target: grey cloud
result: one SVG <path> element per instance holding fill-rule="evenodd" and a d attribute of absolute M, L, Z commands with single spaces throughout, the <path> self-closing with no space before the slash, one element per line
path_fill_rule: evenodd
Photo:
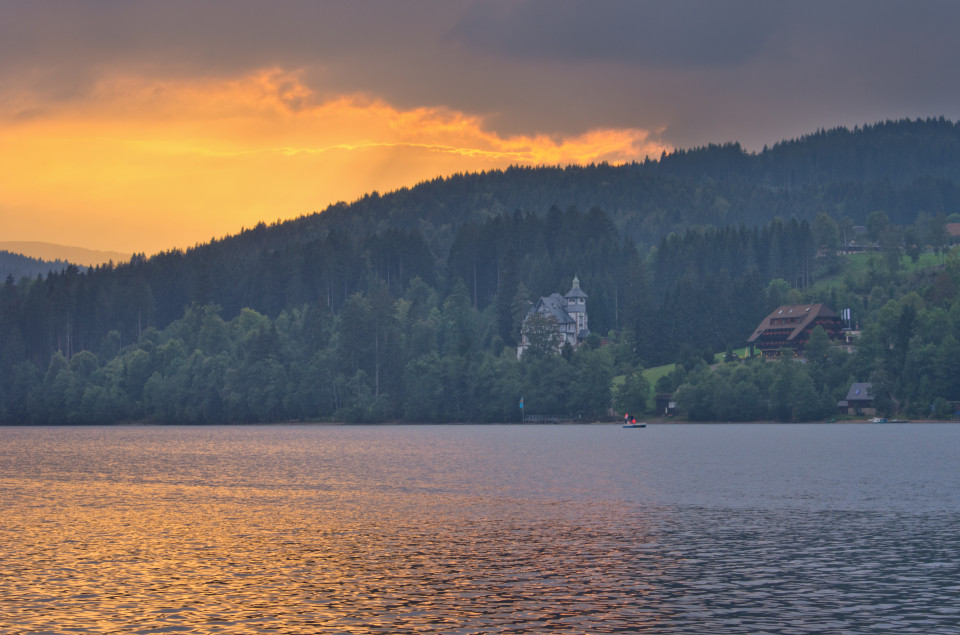
<path fill-rule="evenodd" d="M 865 123 L 888 117 L 942 115 L 960 119 L 960 82 L 956 81 L 960 42 L 953 31 L 960 22 L 960 4 L 949 0 L 870 0 L 779 2 L 772 0 L 405 0 L 267 1 L 247 0 L 90 0 L 86 1 L 6 0 L 0 3 L 0 101 L 14 86 L 29 84 L 51 100 L 65 100 L 82 93 L 103 73 L 117 71 L 164 76 L 225 76 L 271 66 L 303 71 L 306 82 L 322 96 L 342 92 L 366 92 L 402 108 L 443 105 L 488 117 L 488 124 L 501 133 L 577 134 L 593 128 L 626 127 L 661 129 L 666 142 L 684 146 L 737 139 L 754 148 L 821 127 Z"/>
<path fill-rule="evenodd" d="M 695 0 L 610 0 L 602 2 L 584 2 L 577 0 L 532 0 L 521 2 L 491 0 L 474 4 L 452 34 L 469 46 L 516 56 L 579 62 L 614 62 L 628 65 L 639 64 L 654 67 L 712 67 L 740 63 L 759 54 L 774 22 L 777 4 L 764 0 L 733 0 L 726 2 Z"/>
<path fill-rule="evenodd" d="M 437 28 L 428 17 L 432 14 L 444 15 L 444 10 L 426 11 L 422 0 L 400 3 L 366 0 L 327 2 L 294 1 L 270 2 L 251 0 L 91 0 L 87 2 L 54 2 L 47 0 L 10 1 L 0 5 L 0 73 L 7 76 L 22 76 L 25 69 L 39 70 L 56 75 L 63 71 L 85 75 L 117 68 L 170 75 L 185 74 L 193 75 L 233 73 L 273 65 L 312 68 L 348 63 L 352 60 L 379 54 L 382 63 L 399 63 Z"/>

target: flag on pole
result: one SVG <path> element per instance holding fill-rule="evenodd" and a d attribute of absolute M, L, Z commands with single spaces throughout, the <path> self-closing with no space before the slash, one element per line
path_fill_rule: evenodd
<path fill-rule="evenodd" d="M 519 408 L 522 409 L 524 408 L 524 401 L 522 396 L 519 403 Z"/>

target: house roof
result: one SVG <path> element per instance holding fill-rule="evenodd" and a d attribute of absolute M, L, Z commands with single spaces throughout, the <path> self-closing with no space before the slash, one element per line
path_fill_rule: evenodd
<path fill-rule="evenodd" d="M 575 321 L 566 310 L 566 300 L 558 293 L 554 293 L 549 296 L 541 297 L 537 304 L 531 310 L 528 314 L 540 313 L 553 316 L 559 324 L 571 323 Z"/>
<path fill-rule="evenodd" d="M 790 330 L 787 341 L 793 340 L 805 330 L 819 317 L 834 317 L 840 319 L 835 312 L 823 304 L 815 304 L 811 305 L 785 305 L 777 308 L 764 319 L 747 341 L 754 342 L 765 332 L 769 330 L 775 330 L 779 331 Z M 789 324 L 775 324 L 773 321 L 781 318 L 800 318 L 797 322 Z"/>
<path fill-rule="evenodd" d="M 960 223 L 946 223 L 946 229 L 947 233 L 952 237 L 960 237 Z"/>
<path fill-rule="evenodd" d="M 872 383 L 868 382 L 861 382 L 859 383 L 852 383 L 846 398 L 847 402 L 860 401 L 872 401 L 873 397 L 870 392 L 872 388 Z"/>

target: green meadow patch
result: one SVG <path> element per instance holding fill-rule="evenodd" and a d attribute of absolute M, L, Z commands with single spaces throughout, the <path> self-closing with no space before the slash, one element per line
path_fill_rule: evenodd
<path fill-rule="evenodd" d="M 817 290 L 829 290 L 839 286 L 848 278 L 857 278 L 868 275 L 872 259 L 882 260 L 883 256 L 881 252 L 862 252 L 845 255 L 846 262 L 841 272 L 834 275 L 823 278 L 814 283 L 813 288 Z M 944 264 L 949 254 L 938 255 L 932 252 L 923 252 L 915 264 L 908 255 L 901 255 L 901 274 L 910 274 L 934 268 Z M 954 246 L 953 251 L 960 249 Z M 884 266 L 881 262 L 877 266 Z"/>

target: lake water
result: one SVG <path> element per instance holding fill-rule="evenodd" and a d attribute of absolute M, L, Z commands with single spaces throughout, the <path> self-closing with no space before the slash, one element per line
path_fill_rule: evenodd
<path fill-rule="evenodd" d="M 960 633 L 960 426 L 944 424 L 874 425 L 745 425 L 654 425 L 638 431 L 609 426 L 158 427 L 0 428 L 0 633 L 513 633 L 550 631 L 572 633 Z"/>

